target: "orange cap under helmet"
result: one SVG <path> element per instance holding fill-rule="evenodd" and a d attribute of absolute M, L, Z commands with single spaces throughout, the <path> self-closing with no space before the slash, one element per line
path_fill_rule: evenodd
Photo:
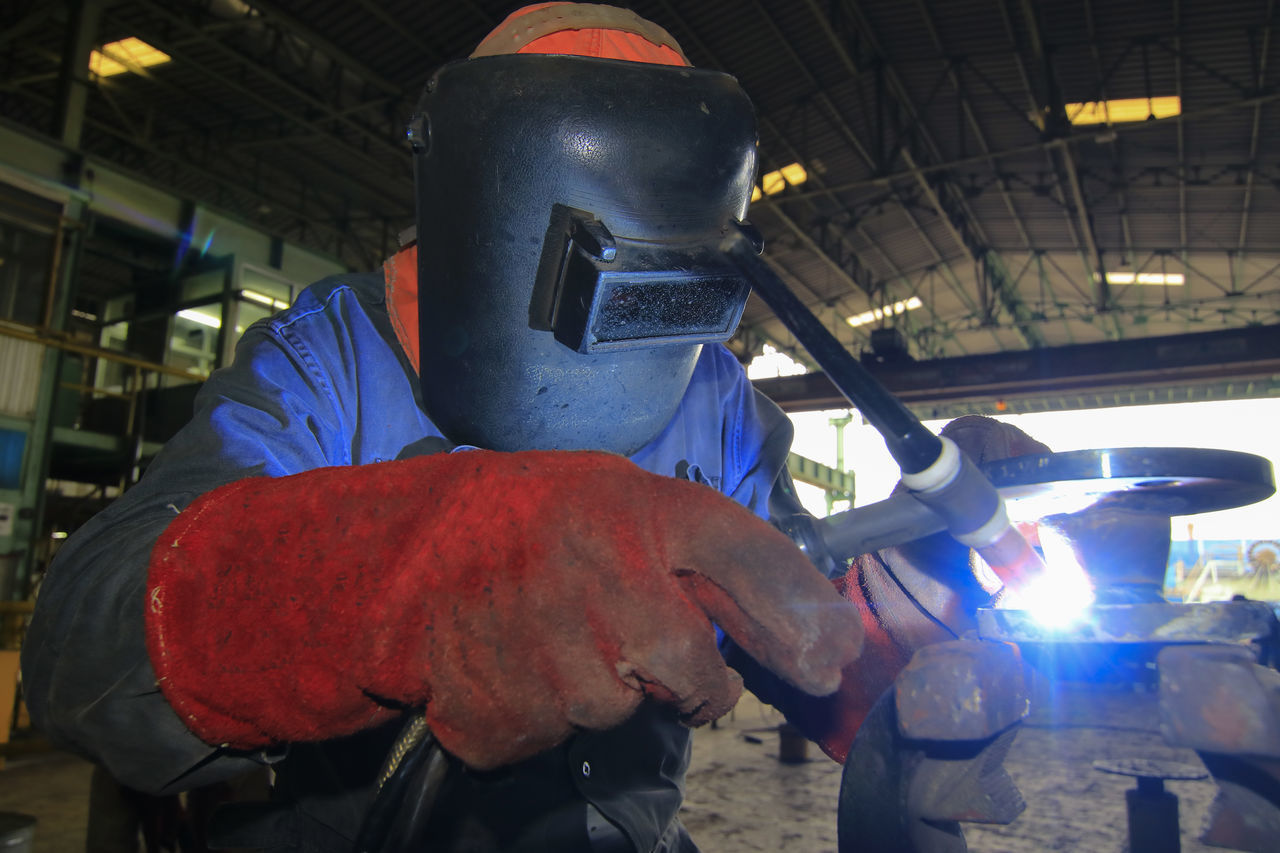
<path fill-rule="evenodd" d="M 526 6 L 512 13 L 479 44 L 471 57 L 519 53 L 574 55 L 668 65 L 690 65 L 679 45 L 666 30 L 628 10 L 606 5 L 565 2 L 547 2 Z"/>

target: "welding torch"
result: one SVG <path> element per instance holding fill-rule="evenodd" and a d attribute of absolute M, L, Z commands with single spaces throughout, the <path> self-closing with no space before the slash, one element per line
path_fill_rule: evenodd
<path fill-rule="evenodd" d="M 1019 592 L 1044 573 L 1044 562 L 1009 519 L 1003 499 L 987 478 L 950 438 L 933 434 L 853 356 L 800 301 L 759 254 L 762 241 L 751 225 L 740 225 L 747 239 L 735 241 L 730 257 L 752 284 L 752 288 L 804 348 L 842 394 L 884 438 L 888 451 L 900 468 L 908 492 L 866 510 L 853 510 L 813 526 L 815 535 L 800 543 L 806 550 L 822 548 L 841 560 L 945 529 L 961 543 L 975 549 L 1009 591 Z"/>

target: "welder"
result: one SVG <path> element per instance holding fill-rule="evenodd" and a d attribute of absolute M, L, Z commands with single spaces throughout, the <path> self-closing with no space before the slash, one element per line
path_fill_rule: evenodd
<path fill-rule="evenodd" d="M 768 518 L 799 511 L 784 474 L 791 426 L 778 409 L 753 390 L 723 342 L 734 332 L 750 286 L 724 258 L 753 233 L 743 225 L 757 165 L 752 105 L 731 76 L 691 66 L 668 32 L 624 9 L 556 2 L 514 12 L 466 59 L 444 66 L 427 83 L 409 133 L 415 168 L 417 230 L 380 273 L 337 275 L 307 288 L 291 308 L 246 330 L 232 362 L 204 383 L 193 418 L 159 453 L 139 484 L 70 538 L 48 573 L 24 651 L 25 690 L 33 717 L 52 738 L 92 757 L 126 785 L 154 792 L 185 790 L 267 764 L 275 771 L 274 802 L 232 813 L 226 843 L 287 850 L 347 850 L 367 815 L 387 753 L 407 716 L 420 715 L 455 764 L 428 827 L 429 850 L 695 851 L 678 820 L 691 727 L 727 712 L 742 689 L 729 658 L 761 694 L 791 710 L 836 757 L 917 638 L 886 633 L 884 613 L 902 607 L 898 624 L 935 623 L 921 603 L 959 601 L 946 583 L 923 578 L 934 599 L 914 593 L 849 582 L 843 595 Z M 874 627 L 873 659 L 859 658 L 865 618 Z M 805 696 L 831 696 L 804 712 Z"/>

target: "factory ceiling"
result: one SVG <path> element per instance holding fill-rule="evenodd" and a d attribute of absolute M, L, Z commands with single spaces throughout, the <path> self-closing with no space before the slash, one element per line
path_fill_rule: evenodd
<path fill-rule="evenodd" d="M 916 360 L 951 359 L 1274 325 L 1280 316 L 1280 67 L 1273 0 L 644 0 L 629 7 L 669 29 L 696 65 L 727 71 L 738 78 L 758 109 L 762 190 L 749 215 L 765 236 L 768 262 L 852 353 L 870 350 L 873 329 L 896 326 Z M 432 69 L 465 53 L 519 3 L 497 0 L 108 0 L 100 3 L 11 0 L 0 13 L 0 114 L 6 122 L 55 136 L 66 85 L 64 60 L 81 36 L 97 48 L 135 37 L 168 55 L 169 61 L 143 68 L 141 57 L 90 81 L 80 149 L 183 196 L 237 216 L 275 235 L 340 258 L 354 269 L 375 268 L 412 220 L 411 171 L 404 131 L 417 96 Z M 804 355 L 768 309 L 753 298 L 734 346 L 745 357 L 767 342 Z M 1275 364 L 1260 372 L 1275 394 Z"/>

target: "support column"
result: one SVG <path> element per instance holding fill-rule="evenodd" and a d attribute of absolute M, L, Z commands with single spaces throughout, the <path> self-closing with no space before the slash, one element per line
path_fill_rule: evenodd
<path fill-rule="evenodd" d="M 79 149 L 84 123 L 85 109 L 92 86 L 89 77 L 89 57 L 97 42 L 102 6 L 101 0 L 69 0 L 68 7 L 70 19 L 59 77 L 54 123 L 50 133 L 72 149 Z"/>
<path fill-rule="evenodd" d="M 47 347 L 41 362 L 41 377 L 35 410 L 28 437 L 21 477 L 19 503 L 14 528 L 14 541 L 27 543 L 14 568 L 10 595 L 16 598 L 25 597 L 38 560 L 44 556 L 43 521 L 58 386 L 63 365 L 63 352 L 56 347 Z M 84 128 L 86 107 L 93 86 L 89 76 L 89 55 L 96 48 L 103 5 L 101 0 L 71 0 L 67 3 L 70 19 L 58 83 L 54 120 L 49 132 L 73 152 L 79 149 Z M 84 202 L 73 196 L 66 204 L 50 260 L 50 285 L 43 322 L 53 332 L 64 330 L 74 300 L 86 212 Z M 84 171 L 83 157 L 72 153 L 64 167 L 64 184 L 78 190 Z"/>

